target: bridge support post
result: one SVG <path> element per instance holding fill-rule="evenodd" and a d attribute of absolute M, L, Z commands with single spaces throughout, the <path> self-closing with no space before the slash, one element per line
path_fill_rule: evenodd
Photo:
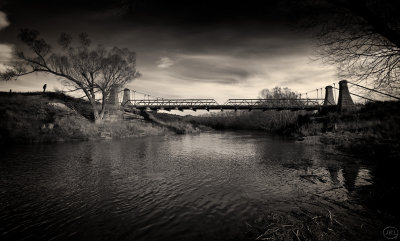
<path fill-rule="evenodd" d="M 325 89 L 326 90 L 325 93 L 325 97 L 323 105 L 325 106 L 336 105 L 333 94 L 333 87 L 331 86 L 326 86 Z"/>
<path fill-rule="evenodd" d="M 108 104 L 112 106 L 118 106 L 119 103 L 118 98 L 118 88 L 116 87 L 112 87 L 109 95 L 108 98 L 107 104 Z"/>
<path fill-rule="evenodd" d="M 125 105 L 129 104 L 130 98 L 130 89 L 126 88 L 124 90 L 123 99 L 121 105 L 121 106 L 125 106 Z"/>
<path fill-rule="evenodd" d="M 122 116 L 119 109 L 118 89 L 118 87 L 113 86 L 112 88 L 111 86 L 110 92 L 106 100 L 106 107 L 107 105 L 106 111 L 103 118 L 104 122 L 115 122 L 121 120 Z"/>
<path fill-rule="evenodd" d="M 333 94 L 333 90 L 332 86 L 326 86 L 325 89 L 326 89 L 325 94 L 325 96 L 322 108 L 321 107 L 321 111 L 324 115 L 325 114 L 329 112 L 335 111 L 337 110 L 336 105 Z"/>
<path fill-rule="evenodd" d="M 339 91 L 338 106 L 338 110 L 339 112 L 346 111 L 354 109 L 355 106 L 350 94 L 347 84 L 347 80 L 343 80 L 339 82 Z"/>

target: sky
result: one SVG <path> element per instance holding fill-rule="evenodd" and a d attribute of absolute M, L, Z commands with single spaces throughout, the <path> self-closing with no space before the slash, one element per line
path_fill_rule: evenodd
<path fill-rule="evenodd" d="M 287 87 L 299 93 L 322 88 L 339 81 L 335 66 L 327 65 L 316 59 L 316 43 L 311 34 L 300 29 L 296 24 L 298 12 L 294 1 L 247 1 L 243 2 L 227 1 L 165 1 L 145 0 L 94 1 L 90 0 L 78 1 L 20 0 L 2 0 L 0 4 L 0 71 L 13 58 L 12 49 L 23 47 L 16 37 L 21 28 L 37 29 L 46 40 L 53 44 L 61 32 L 67 32 L 76 36 L 81 32 L 87 32 L 93 43 L 110 47 L 117 46 L 135 51 L 137 55 L 137 68 L 142 76 L 128 84 L 128 88 L 163 98 L 212 98 L 221 104 L 230 98 L 257 98 L 264 87 L 270 89 L 276 86 Z M 0 91 L 40 91 L 45 82 L 49 90 L 61 89 L 68 90 L 52 75 L 33 74 L 22 77 L 15 81 L 0 82 Z M 141 94 L 136 98 L 144 98 Z"/>

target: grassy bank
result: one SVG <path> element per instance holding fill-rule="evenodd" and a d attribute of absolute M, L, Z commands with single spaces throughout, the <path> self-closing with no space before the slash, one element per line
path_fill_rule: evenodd
<path fill-rule="evenodd" d="M 239 110 L 237 111 L 231 111 L 215 112 L 200 116 L 188 116 L 182 119 L 196 126 L 207 126 L 217 130 L 256 130 L 287 135 L 292 132 L 299 115 L 305 115 L 305 111 L 294 112 L 286 110 L 280 111 L 268 110 L 270 111 L 255 111 Z"/>
<path fill-rule="evenodd" d="M 318 144 L 333 145 L 343 149 L 364 153 L 368 151 L 368 155 L 373 152 L 378 152 L 387 154 L 399 150 L 400 136 L 400 102 L 375 102 L 364 105 L 360 105 L 353 111 L 341 113 L 334 112 L 328 113 L 323 113 L 300 111 L 251 111 L 227 111 L 207 114 L 200 116 L 192 116 L 182 117 L 182 120 L 190 123 L 195 126 L 207 126 L 217 130 L 258 130 L 295 138 L 301 140 L 307 144 Z"/>
<path fill-rule="evenodd" d="M 175 133 L 180 134 L 188 134 L 199 133 L 203 130 L 209 129 L 204 126 L 200 125 L 193 125 L 193 124 L 186 121 L 184 121 L 184 117 L 172 114 L 163 113 L 151 112 L 144 112 L 144 116 L 148 119 L 154 123 Z"/>
<path fill-rule="evenodd" d="M 91 106 L 87 101 L 75 98 L 59 93 L 50 92 L 46 93 L 37 92 L 25 93 L 12 93 L 0 92 L 0 142 L 6 143 L 35 142 L 44 142 L 97 139 L 118 138 L 141 136 L 146 135 L 156 135 L 168 133 L 169 130 L 153 123 L 147 122 L 140 119 L 120 122 L 105 122 L 101 124 L 94 124 Z"/>
<path fill-rule="evenodd" d="M 293 134 L 303 139 L 305 143 L 316 144 L 332 145 L 344 151 L 351 151 L 353 155 L 374 156 L 384 156 L 390 158 L 400 158 L 400 102 L 376 102 L 367 104 L 354 111 L 342 113 L 330 113 L 325 116 L 320 116 L 316 115 L 299 117 L 299 119 L 293 127 L 294 131 Z"/>

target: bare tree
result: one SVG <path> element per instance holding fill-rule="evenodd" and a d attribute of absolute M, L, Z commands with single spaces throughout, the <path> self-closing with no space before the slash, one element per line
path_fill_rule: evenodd
<path fill-rule="evenodd" d="M 314 20 L 308 22 L 308 26 L 317 27 L 316 35 L 319 45 L 319 56 L 329 63 L 337 64 L 339 73 L 343 77 L 352 78 L 360 82 L 366 82 L 366 84 L 372 84 L 375 88 L 386 89 L 393 92 L 400 92 L 400 17 L 399 17 L 400 5 L 399 1 L 388 0 L 305 0 L 303 1 L 309 9 L 309 13 L 308 19 Z M 313 6 L 314 11 L 310 10 Z"/>
<path fill-rule="evenodd" d="M 292 111 L 286 110 L 281 111 L 269 110 L 270 111 L 263 112 L 263 114 L 258 113 L 258 114 L 253 113 L 253 117 L 256 122 L 257 120 L 257 125 L 265 129 L 273 129 L 278 127 L 282 128 L 289 125 L 294 122 L 297 117 L 298 113 Z M 285 106 L 288 105 L 297 105 L 302 104 L 298 102 L 299 95 L 287 87 L 278 87 L 278 86 L 271 89 L 265 89 L 261 90 L 258 99 L 269 99 L 264 103 L 267 104 L 272 101 L 274 106 L 279 105 Z"/>
<path fill-rule="evenodd" d="M 14 79 L 24 75 L 40 72 L 55 75 L 61 80 L 64 85 L 83 91 L 93 108 L 95 122 L 101 122 L 104 116 L 106 105 L 106 100 L 113 88 L 118 88 L 123 86 L 134 79 L 140 76 L 136 69 L 136 57 L 135 53 L 126 48 L 122 49 L 115 47 L 111 49 L 107 49 L 101 46 L 91 47 L 91 41 L 86 33 L 79 34 L 79 41 L 77 45 L 72 45 L 72 39 L 71 35 L 65 33 L 61 34 L 58 43 L 60 48 L 53 50 L 51 46 L 43 39 L 39 37 L 39 32 L 35 30 L 22 29 L 18 37 L 29 49 L 29 55 L 23 51 L 19 50 L 16 51 L 17 60 L 12 63 L 6 71 L 0 73 L 0 78 L 7 80 Z M 96 94 L 100 92 L 101 98 L 101 105 L 96 100 Z"/>
<path fill-rule="evenodd" d="M 298 99 L 298 95 L 287 87 L 281 88 L 283 87 L 274 87 L 274 88 L 270 90 L 268 89 L 264 89 L 260 91 L 260 95 L 259 98 L 262 99 Z"/>

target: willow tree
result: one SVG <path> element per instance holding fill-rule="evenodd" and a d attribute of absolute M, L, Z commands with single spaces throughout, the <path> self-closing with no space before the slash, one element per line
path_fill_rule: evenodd
<path fill-rule="evenodd" d="M 17 37 L 27 46 L 27 51 L 16 50 L 16 61 L 12 62 L 8 68 L 0 74 L 0 78 L 7 80 L 15 79 L 22 76 L 34 73 L 42 73 L 54 75 L 66 86 L 74 88 L 73 90 L 83 91 L 93 108 L 95 123 L 102 122 L 106 108 L 106 101 L 112 89 L 121 87 L 140 76 L 136 69 L 136 54 L 128 49 L 122 49 L 115 47 L 108 49 L 99 45 L 97 46 L 92 46 L 87 34 L 83 33 L 79 34 L 77 43 L 73 44 L 71 35 L 65 33 L 61 34 L 58 40 L 58 48 L 52 48 L 49 43 L 39 36 L 39 31 L 27 29 L 22 29 Z M 102 101 L 97 102 L 96 94 L 100 95 Z"/>

